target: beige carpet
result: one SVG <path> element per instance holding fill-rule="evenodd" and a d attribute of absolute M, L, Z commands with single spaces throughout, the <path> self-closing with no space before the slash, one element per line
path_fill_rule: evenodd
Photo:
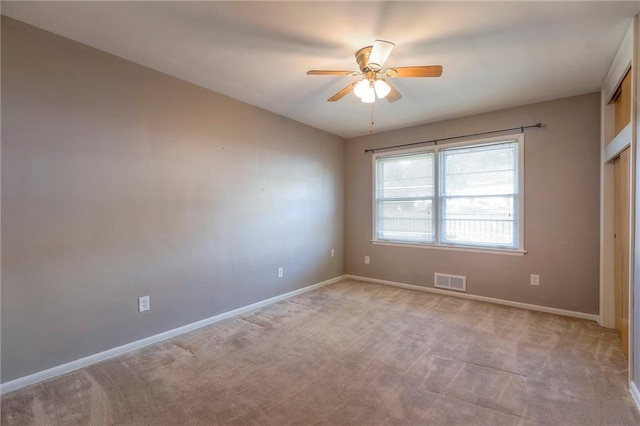
<path fill-rule="evenodd" d="M 640 417 L 626 387 L 627 368 L 616 333 L 592 322 L 379 285 L 344 281 L 137 351 L 3 396 L 2 425 L 311 425 L 640 425 Z"/>

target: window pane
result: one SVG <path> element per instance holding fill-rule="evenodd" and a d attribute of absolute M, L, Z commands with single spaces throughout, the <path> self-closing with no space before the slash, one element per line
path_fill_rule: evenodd
<path fill-rule="evenodd" d="M 377 211 L 377 220 L 376 227 L 378 239 L 409 241 L 412 242 L 433 242 L 433 238 L 432 199 L 425 200 L 399 201 L 379 201 Z"/>
<path fill-rule="evenodd" d="M 517 234 L 515 228 L 515 196 L 499 196 L 497 197 L 460 197 L 444 198 L 442 206 L 442 239 L 444 243 L 454 243 L 471 245 L 504 246 L 514 248 L 518 247 Z"/>
<path fill-rule="evenodd" d="M 377 198 L 397 198 L 430 197 L 434 196 L 434 155 L 431 151 L 423 154 L 381 158 L 377 160 L 378 185 L 377 190 Z"/>
<path fill-rule="evenodd" d="M 464 195 L 507 195 L 516 194 L 518 188 L 517 173 L 517 164 L 518 158 L 516 142 L 504 143 L 473 147 L 448 149 L 441 152 L 443 184 L 443 195 L 447 196 Z"/>

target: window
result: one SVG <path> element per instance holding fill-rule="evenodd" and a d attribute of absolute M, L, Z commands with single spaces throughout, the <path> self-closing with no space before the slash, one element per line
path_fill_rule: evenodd
<path fill-rule="evenodd" d="M 513 137 L 469 142 L 439 147 L 424 148 L 418 151 L 375 154 L 374 159 L 375 188 L 374 207 L 374 242 L 417 244 L 438 247 L 465 247 L 522 251 L 522 155 L 523 135 Z"/>

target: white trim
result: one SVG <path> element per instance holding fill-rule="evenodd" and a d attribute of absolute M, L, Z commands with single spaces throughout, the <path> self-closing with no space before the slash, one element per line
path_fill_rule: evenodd
<path fill-rule="evenodd" d="M 630 392 L 638 409 L 639 411 L 640 409 L 640 392 L 638 388 L 635 383 L 636 382 L 631 381 L 629 387 Z"/>
<path fill-rule="evenodd" d="M 633 29 L 634 23 L 632 22 L 629 27 L 621 44 L 620 45 L 612 62 L 606 77 L 602 85 L 602 92 L 604 96 L 605 103 L 609 103 L 627 72 L 631 67 L 633 56 Z"/>
<path fill-rule="evenodd" d="M 145 338 L 73 361 L 4 383 L 0 384 L 0 394 L 4 394 L 33 384 L 65 374 L 82 368 L 162 341 L 211 324 L 258 309 L 265 306 L 281 301 L 306 292 L 343 280 L 345 276 L 340 276 L 261 301 L 223 313 Z"/>
<path fill-rule="evenodd" d="M 577 318 L 594 321 L 598 321 L 599 316 L 595 314 L 590 314 L 549 307 L 518 302 L 470 294 L 437 289 L 432 287 L 426 287 L 403 283 L 346 274 L 344 278 L 380 284 L 403 288 L 413 290 L 428 292 L 443 295 L 462 298 L 508 306 L 553 314 Z"/>
<path fill-rule="evenodd" d="M 604 153 L 605 158 L 604 161 L 608 162 L 614 159 L 625 149 L 631 145 L 632 137 L 632 126 L 631 122 L 625 126 L 605 148 Z"/>
<path fill-rule="evenodd" d="M 525 219 L 525 206 L 524 204 L 525 194 L 525 138 L 524 131 L 522 131 L 518 140 L 518 153 L 519 157 L 517 166 L 518 168 L 518 217 L 519 235 L 518 250 L 526 254 L 525 245 L 525 235 L 524 231 Z"/>
<path fill-rule="evenodd" d="M 426 249 L 471 252 L 475 253 L 492 254 L 519 256 L 523 256 L 528 253 L 526 250 L 510 249 L 500 249 L 492 247 L 485 248 L 460 246 L 453 246 L 429 243 L 422 244 L 416 243 L 405 243 L 392 241 L 378 240 L 371 240 L 370 243 L 377 245 L 383 245 L 401 247 Z"/>

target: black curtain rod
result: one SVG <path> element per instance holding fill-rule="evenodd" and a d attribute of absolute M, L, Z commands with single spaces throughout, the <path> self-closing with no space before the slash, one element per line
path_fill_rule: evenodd
<path fill-rule="evenodd" d="M 380 150 L 384 150 L 396 148 L 412 146 L 425 144 L 430 143 L 434 143 L 436 146 L 439 142 L 462 138 L 469 137 L 485 135 L 489 134 L 500 133 L 509 131 L 520 130 L 521 133 L 524 133 L 524 130 L 530 128 L 541 128 L 542 126 L 541 122 L 533 125 L 523 126 L 505 129 L 482 132 L 437 139 L 426 141 L 396 145 L 378 148 L 365 149 L 365 153 L 369 152 L 373 153 Z"/>

